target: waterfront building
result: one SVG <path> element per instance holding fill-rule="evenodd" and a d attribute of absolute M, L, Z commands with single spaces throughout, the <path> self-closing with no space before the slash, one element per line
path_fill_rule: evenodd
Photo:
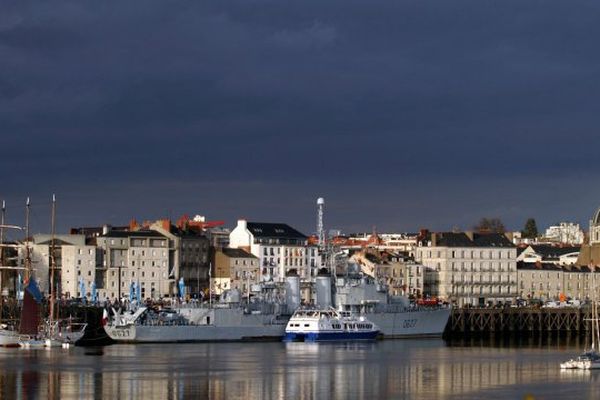
<path fill-rule="evenodd" d="M 138 230 L 136 231 L 108 231 L 97 237 L 97 246 L 101 256 L 101 262 L 97 271 L 97 287 L 101 299 L 129 297 L 131 283 L 140 284 L 142 299 L 151 298 L 157 299 L 164 296 L 171 296 L 177 293 L 176 285 L 177 275 L 175 266 L 172 262 L 175 258 L 175 247 L 170 246 L 169 238 L 154 230 Z"/>
<path fill-rule="evenodd" d="M 149 229 L 160 233 L 169 239 L 169 247 L 174 250 L 171 253 L 172 257 L 169 261 L 173 271 L 172 275 L 176 277 L 178 282 L 180 278 L 183 278 L 186 293 L 193 296 L 198 296 L 204 289 L 208 288 L 209 284 L 210 252 L 210 241 L 201 229 L 194 229 L 183 220 L 176 226 L 171 224 L 169 220 L 159 220 L 148 225 Z"/>
<path fill-rule="evenodd" d="M 387 284 L 392 295 L 401 295 L 419 297 L 423 296 L 424 292 L 425 274 L 425 267 L 415 262 L 404 254 L 390 251 L 379 251 L 373 247 L 359 251 L 353 252 L 349 260 L 350 263 L 355 263 L 359 265 L 363 273 L 376 279 L 380 282 Z"/>
<path fill-rule="evenodd" d="M 509 238 L 503 234 L 497 233 L 480 234 L 471 232 L 445 232 L 441 233 L 427 233 L 421 236 L 416 252 L 416 261 L 431 269 L 428 279 L 428 286 L 433 282 L 437 282 L 437 290 L 432 294 L 447 300 L 452 301 L 461 306 L 466 304 L 475 305 L 510 301 L 517 296 L 517 287 L 516 248 Z"/>
<path fill-rule="evenodd" d="M 220 295 L 223 291 L 231 289 L 238 289 L 242 294 L 247 295 L 251 289 L 252 285 L 259 283 L 259 259 L 255 256 L 240 248 L 222 248 L 215 251 L 213 272 L 212 277 L 213 281 L 212 283 L 213 293 Z"/>
<path fill-rule="evenodd" d="M 20 245 L 18 251 L 18 263 L 24 269 L 26 265 L 27 250 L 29 246 L 29 255 L 31 262 L 31 276 L 37 280 L 41 292 L 48 296 L 50 289 L 50 270 L 52 255 L 52 248 L 54 247 L 55 286 L 58 298 L 61 294 L 67 297 L 81 297 L 87 295 L 89 291 L 83 294 L 80 291 L 82 279 L 86 288 L 90 288 L 96 277 L 95 271 L 96 267 L 96 249 L 94 245 L 87 243 L 84 235 L 59 234 L 54 236 L 54 241 L 51 234 L 37 234 L 32 237 L 30 241 L 25 242 Z"/>
<path fill-rule="evenodd" d="M 517 263 L 519 295 L 521 298 L 534 299 L 540 299 L 544 301 L 553 300 L 559 300 L 560 298 L 585 300 L 593 298 L 593 291 L 594 285 L 591 281 L 600 279 L 600 275 L 592 276 L 592 270 L 589 266 L 567 265 L 559 265 L 555 263 L 545 262 L 540 262 L 530 263 L 521 261 Z M 600 285 L 596 282 L 596 298 L 600 298 Z"/>
<path fill-rule="evenodd" d="M 260 265 L 259 274 L 259 280 L 272 280 L 278 282 L 282 282 L 291 270 L 296 270 L 302 281 L 306 281 L 316 277 L 318 269 L 321 265 L 320 257 L 317 245 L 309 245 L 307 236 L 286 224 L 278 223 L 249 222 L 245 220 L 238 220 L 237 226 L 232 231 L 229 238 L 230 248 L 241 248 L 257 257 Z"/>

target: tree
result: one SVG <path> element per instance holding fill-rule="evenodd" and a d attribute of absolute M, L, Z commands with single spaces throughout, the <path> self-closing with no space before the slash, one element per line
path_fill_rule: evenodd
<path fill-rule="evenodd" d="M 538 231 L 535 219 L 533 218 L 528 218 L 526 222 L 524 228 L 521 232 L 523 238 L 528 238 L 533 239 L 537 237 L 538 235 Z"/>
<path fill-rule="evenodd" d="M 480 233 L 504 233 L 506 229 L 502 221 L 498 218 L 481 218 L 478 224 L 474 226 L 474 230 Z"/>

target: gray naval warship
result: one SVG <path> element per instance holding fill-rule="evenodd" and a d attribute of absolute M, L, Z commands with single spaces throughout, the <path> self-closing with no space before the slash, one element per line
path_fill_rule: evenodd
<path fill-rule="evenodd" d="M 285 333 L 286 324 L 295 310 L 304 306 L 301 302 L 300 278 L 293 273 L 286 277 L 284 284 L 264 283 L 253 288 L 254 296 L 244 299 L 236 289 L 224 293 L 217 303 L 179 304 L 166 308 L 140 306 L 125 312 L 113 310 L 105 328 L 107 335 L 115 341 L 132 343 L 244 341 L 281 340 Z M 313 306 L 322 309 L 332 307 L 340 311 L 347 311 L 364 316 L 380 328 L 382 338 L 441 337 L 450 315 L 450 306 L 420 306 L 410 303 L 406 297 L 390 295 L 387 286 L 368 276 L 359 274 L 334 277 L 320 273 L 310 285 L 309 293 L 314 296 Z"/>

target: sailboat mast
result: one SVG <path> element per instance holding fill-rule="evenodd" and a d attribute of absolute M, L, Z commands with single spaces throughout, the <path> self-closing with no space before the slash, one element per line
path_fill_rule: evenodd
<path fill-rule="evenodd" d="M 0 221 L 0 266 L 5 266 L 4 259 L 4 235 L 5 213 L 6 209 L 4 200 L 2 200 L 2 207 Z M 0 270 L 0 323 L 2 319 L 3 304 L 2 293 L 2 275 L 4 271 Z"/>
<path fill-rule="evenodd" d="M 2 199 L 2 205 L 0 221 L 0 265 L 4 266 L 5 265 L 4 260 L 4 246 L 3 248 L 4 240 L 4 234 L 5 214 L 6 208 L 4 199 L 3 201 Z M 0 292 L 1 290 L 1 276 L 0 274 Z"/>
<path fill-rule="evenodd" d="M 52 322 L 54 318 L 55 291 L 55 251 L 55 224 L 56 202 L 56 198 L 53 193 L 52 200 L 51 227 L 51 238 L 50 261 L 50 293 L 49 316 L 50 322 Z"/>
<path fill-rule="evenodd" d="M 600 344 L 600 321 L 598 321 L 598 303 L 597 294 L 598 296 L 596 285 L 596 267 L 594 264 L 594 271 L 592 274 L 592 282 L 594 293 L 594 306 L 592 309 L 594 314 L 592 318 L 592 323 L 596 326 L 594 338 L 593 337 L 594 343 L 595 350 Z"/>
<path fill-rule="evenodd" d="M 31 269 L 31 261 L 29 245 L 29 227 L 30 205 L 30 199 L 31 198 L 27 197 L 26 204 L 26 236 L 25 240 L 26 246 L 25 248 L 26 252 L 25 265 L 24 278 L 24 282 L 28 281 L 30 277 Z"/>
<path fill-rule="evenodd" d="M 592 332 L 592 341 L 591 346 L 592 350 L 596 350 L 597 336 L 598 334 L 597 307 L 595 283 L 595 265 L 590 261 L 590 266 L 592 277 L 591 275 L 592 281 L 592 300 L 591 317 L 590 319 L 592 324 L 591 328 Z"/>

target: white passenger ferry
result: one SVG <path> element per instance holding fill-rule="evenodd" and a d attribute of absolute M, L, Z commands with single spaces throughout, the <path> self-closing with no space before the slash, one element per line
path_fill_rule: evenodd
<path fill-rule="evenodd" d="M 373 323 L 363 317 L 358 317 L 348 312 L 339 312 L 332 308 L 327 309 L 300 309 L 296 311 L 290 319 L 285 330 L 284 341 L 327 341 L 338 340 L 342 341 L 351 340 L 372 340 L 376 339 L 380 329 Z"/>

